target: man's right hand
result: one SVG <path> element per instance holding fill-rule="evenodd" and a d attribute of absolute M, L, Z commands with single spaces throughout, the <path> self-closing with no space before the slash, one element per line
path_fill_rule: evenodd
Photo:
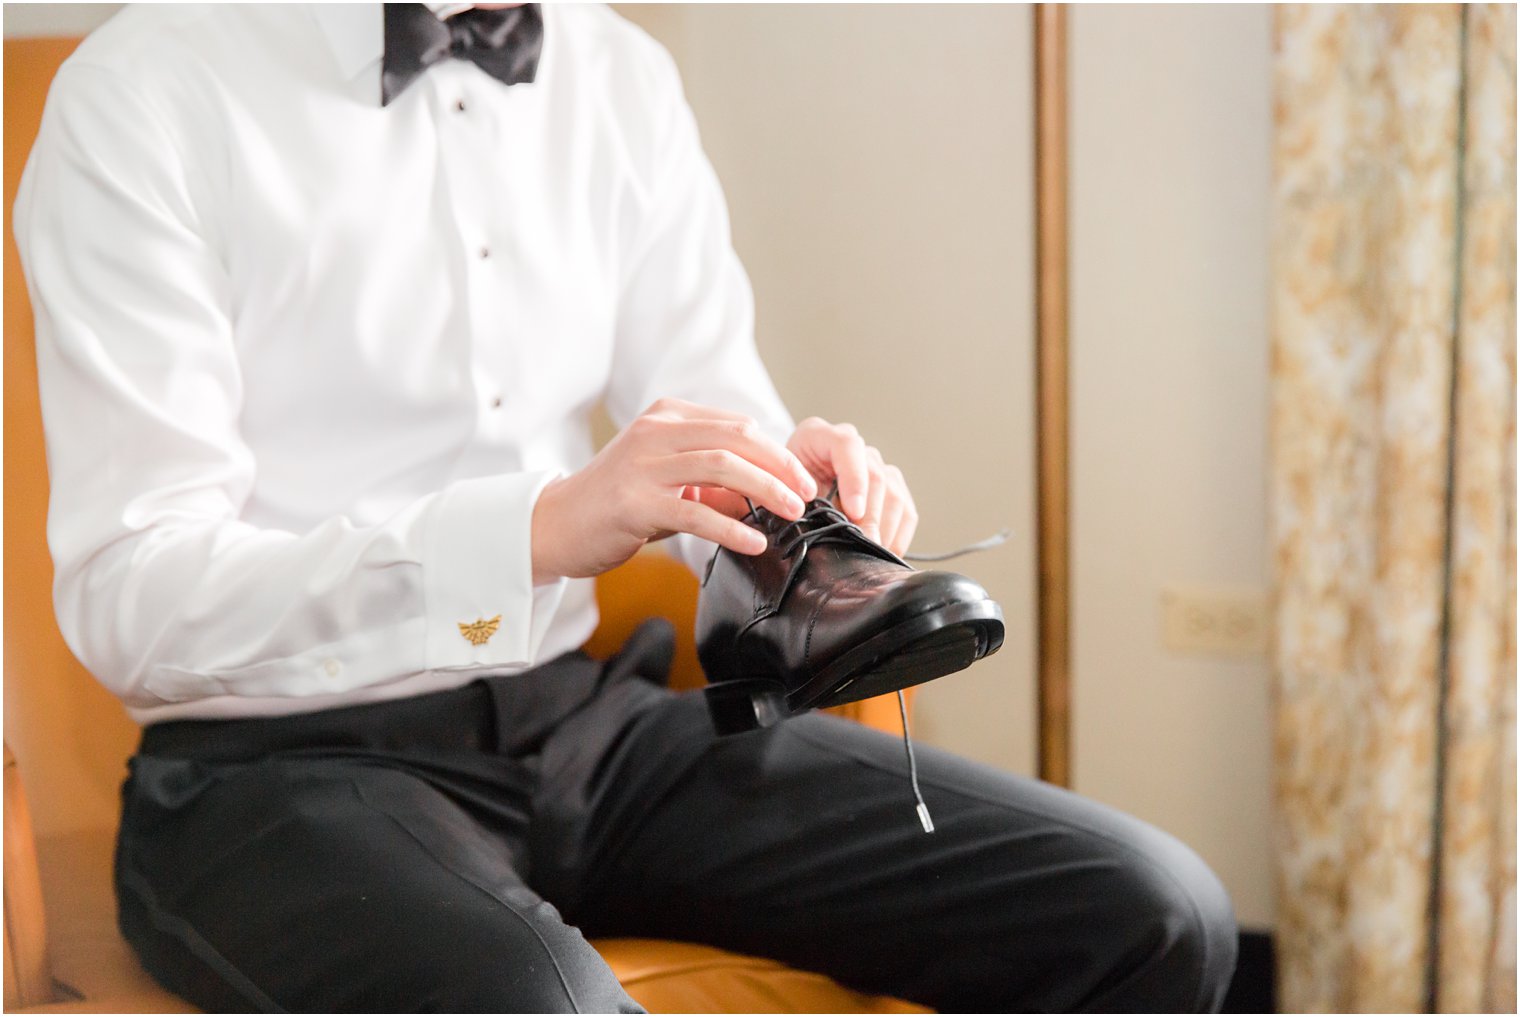
<path fill-rule="evenodd" d="M 738 520 L 746 498 L 787 519 L 800 519 L 807 501 L 817 496 L 817 482 L 792 452 L 764 435 L 752 418 L 669 398 L 658 400 L 624 429 L 580 471 L 549 483 L 540 494 L 531 520 L 534 583 L 601 574 L 627 560 L 645 544 L 677 532 L 691 533 L 742 554 L 759 554 L 767 547 L 766 537 Z"/>

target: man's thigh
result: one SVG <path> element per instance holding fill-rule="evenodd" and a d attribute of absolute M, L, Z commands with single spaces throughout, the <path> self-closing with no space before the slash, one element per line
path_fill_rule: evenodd
<path fill-rule="evenodd" d="M 625 1011 L 635 1009 L 589 944 L 519 879 L 520 856 L 513 837 L 484 827 L 450 797 L 410 771 L 345 759 L 278 759 L 249 764 L 217 765 L 139 757 L 135 761 L 116 867 L 122 929 L 159 981 L 203 1007 L 222 1010 L 361 1011 Z"/>
<path fill-rule="evenodd" d="M 723 739 L 709 737 L 679 780 L 646 802 L 632 831 L 587 871 L 572 917 L 592 935 L 641 935 L 705 942 L 823 972 L 858 988 L 897 995 L 946 1010 L 1205 1009 L 1218 1005 L 1234 962 L 1234 929 L 1228 899 L 1208 868 L 1186 847 L 1153 827 L 1075 795 L 924 747 L 918 749 L 920 780 L 937 829 L 925 834 L 916 817 L 902 741 L 830 716 L 811 714 L 763 731 Z M 636 770 L 680 741 L 690 743 L 696 697 L 673 697 L 646 717 L 619 754 L 621 765 Z M 628 815 L 635 809 L 619 792 L 619 765 L 606 766 L 594 800 L 606 811 Z"/>

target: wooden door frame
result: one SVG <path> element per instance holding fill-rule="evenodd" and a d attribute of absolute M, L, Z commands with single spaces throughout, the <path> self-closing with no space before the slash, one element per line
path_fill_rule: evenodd
<path fill-rule="evenodd" d="M 1064 787 L 1070 787 L 1070 667 L 1069 438 L 1068 362 L 1069 340 L 1068 134 L 1067 18 L 1064 4 L 1034 3 L 1035 126 L 1036 452 L 1038 771 L 1040 778 Z"/>

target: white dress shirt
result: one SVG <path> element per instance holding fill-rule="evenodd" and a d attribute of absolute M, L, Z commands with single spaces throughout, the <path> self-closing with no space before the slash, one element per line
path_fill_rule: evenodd
<path fill-rule="evenodd" d="M 590 580 L 532 585 L 530 515 L 543 485 L 591 458 L 590 411 L 602 399 L 620 427 L 663 394 L 750 413 L 780 439 L 792 425 L 754 350 L 750 287 L 731 246 L 725 206 L 668 54 L 604 6 L 545 6 L 545 45 L 536 82 L 506 87 L 467 61 L 446 60 L 380 107 L 381 5 L 319 5 L 133 5 L 91 35 L 57 73 L 13 217 L 36 315 L 39 371 L 51 482 L 49 525 L 58 621 L 70 648 L 139 720 L 284 714 L 429 692 L 532 665 L 580 645 L 596 625 Z M 705 548 L 688 537 L 683 556 L 695 563 Z"/>

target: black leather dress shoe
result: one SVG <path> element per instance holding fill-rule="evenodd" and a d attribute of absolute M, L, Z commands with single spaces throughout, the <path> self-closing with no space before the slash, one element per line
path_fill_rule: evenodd
<path fill-rule="evenodd" d="M 1005 636 L 1002 610 L 980 585 L 962 575 L 941 571 L 920 571 L 869 538 L 831 503 L 820 499 L 811 502 L 803 518 L 794 523 L 757 507 L 743 520 L 768 535 L 769 547 L 756 557 L 718 549 L 708 566 L 699 598 L 696 625 L 699 658 L 708 679 L 707 702 L 720 734 L 759 728 L 812 708 L 838 705 L 916 685 L 962 669 L 999 649 Z"/>

